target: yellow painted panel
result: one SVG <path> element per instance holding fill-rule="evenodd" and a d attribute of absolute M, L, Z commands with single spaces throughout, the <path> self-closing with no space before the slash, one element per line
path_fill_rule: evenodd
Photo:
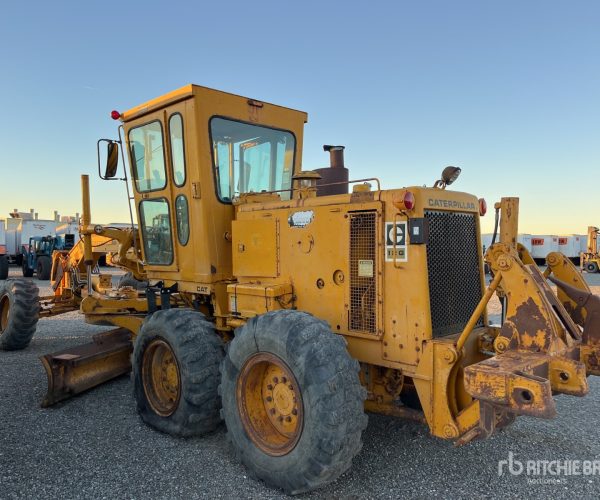
<path fill-rule="evenodd" d="M 277 238 L 277 221 L 270 219 L 257 220 L 233 221 L 232 232 L 233 267 L 234 275 L 252 277 L 276 277 L 278 273 Z"/>

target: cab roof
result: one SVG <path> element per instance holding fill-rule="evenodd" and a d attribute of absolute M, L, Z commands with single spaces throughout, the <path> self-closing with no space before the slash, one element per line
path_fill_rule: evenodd
<path fill-rule="evenodd" d="M 180 88 L 150 100 L 126 111 L 121 113 L 120 120 L 126 122 L 167 106 L 195 96 L 204 94 L 206 96 L 212 93 L 219 95 L 226 95 L 246 100 L 248 104 L 252 103 L 257 104 L 264 104 L 294 111 L 304 114 L 304 120 L 306 123 L 308 115 L 305 112 L 250 98 L 194 84 L 189 84 Z"/>

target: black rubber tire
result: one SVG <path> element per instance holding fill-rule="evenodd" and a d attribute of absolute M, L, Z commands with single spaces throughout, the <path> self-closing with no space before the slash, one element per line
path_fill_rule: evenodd
<path fill-rule="evenodd" d="M 50 257 L 46 256 L 39 256 L 37 262 L 36 271 L 37 279 L 42 280 L 48 280 L 50 279 L 52 264 Z"/>
<path fill-rule="evenodd" d="M 9 262 L 7 257 L 5 256 L 0 256 L 0 280 L 5 280 L 8 278 L 9 270 Z"/>
<path fill-rule="evenodd" d="M 587 262 L 585 266 L 587 272 L 590 273 L 595 273 L 599 272 L 599 268 L 597 263 L 595 262 Z"/>
<path fill-rule="evenodd" d="M 15 350 L 24 349 L 30 342 L 36 330 L 36 326 L 39 318 L 39 312 L 40 308 L 39 299 L 39 289 L 32 281 L 19 279 L 8 279 L 0 287 L 0 315 L 1 313 L 1 305 L 7 301 L 9 306 L 9 312 L 8 321 L 5 329 L 0 332 L 0 348 L 4 350 Z"/>
<path fill-rule="evenodd" d="M 28 278 L 33 277 L 34 271 L 35 270 L 30 269 L 28 265 L 27 260 L 26 258 L 22 258 L 21 266 L 22 268 L 22 273 L 24 277 Z"/>
<path fill-rule="evenodd" d="M 147 288 L 149 282 L 145 281 L 140 281 L 133 277 L 133 274 L 130 272 L 128 272 L 119 278 L 118 283 L 118 288 L 129 286 L 135 289 L 140 290 Z"/>
<path fill-rule="evenodd" d="M 221 422 L 220 415 L 221 404 L 218 389 L 220 378 L 219 368 L 224 355 L 223 342 L 216 333 L 212 324 L 206 320 L 202 313 L 189 309 L 170 309 L 155 312 L 145 320 L 135 341 L 132 362 L 132 374 L 134 385 L 134 392 L 139 415 L 146 424 L 162 432 L 175 436 L 198 436 L 214 431 Z M 142 362 L 144 352 L 150 342 L 159 337 L 170 345 L 179 366 L 180 373 L 181 393 L 178 406 L 174 413 L 166 417 L 158 414 L 153 410 L 145 394 L 142 378 Z"/>
<path fill-rule="evenodd" d="M 301 311 L 281 310 L 267 313 L 250 319 L 247 324 L 237 330 L 221 368 L 221 393 L 223 408 L 222 414 L 227 427 L 228 437 L 237 456 L 252 474 L 269 485 L 280 488 L 289 494 L 296 494 L 316 489 L 334 481 L 351 466 L 352 461 L 362 448 L 361 434 L 367 425 L 368 419 L 364 411 L 365 389 L 361 386 L 358 375 L 359 365 L 348 353 L 344 337 L 333 334 L 327 323 Z M 237 382 L 239 373 L 247 359 L 257 352 L 269 352 L 281 358 L 293 372 L 299 386 L 303 403 L 304 423 L 301 434 L 294 448 L 284 456 L 271 456 L 258 448 L 249 437 L 240 418 L 237 401 Z"/>

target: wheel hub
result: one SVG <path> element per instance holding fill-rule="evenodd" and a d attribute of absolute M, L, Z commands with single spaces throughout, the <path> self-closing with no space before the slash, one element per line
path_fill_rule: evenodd
<path fill-rule="evenodd" d="M 258 353 L 249 358 L 242 369 L 238 378 L 237 391 L 238 408 L 244 428 L 252 440 L 261 450 L 270 455 L 278 456 L 287 454 L 294 448 L 301 434 L 303 421 L 302 400 L 295 377 L 289 367 L 276 355 L 269 353 Z"/>
<path fill-rule="evenodd" d="M 168 416 L 175 412 L 178 406 L 181 390 L 179 369 L 175 355 L 170 345 L 165 341 L 161 339 L 154 339 L 146 348 L 144 352 L 142 364 L 142 377 L 143 385 L 147 400 L 154 411 L 161 416 Z"/>
<path fill-rule="evenodd" d="M 8 326 L 10 306 L 8 296 L 0 297 L 0 336 Z"/>

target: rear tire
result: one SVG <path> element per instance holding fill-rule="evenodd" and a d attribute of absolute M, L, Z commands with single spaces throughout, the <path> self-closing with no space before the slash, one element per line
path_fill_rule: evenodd
<path fill-rule="evenodd" d="M 28 259 L 24 258 L 22 258 L 22 270 L 23 276 L 28 278 L 33 277 L 34 271 L 28 267 Z"/>
<path fill-rule="evenodd" d="M 5 256 L 0 256 L 0 280 L 6 280 L 8 276 L 9 272 L 9 262 L 7 257 Z"/>
<path fill-rule="evenodd" d="M 220 399 L 217 392 L 220 378 L 219 367 L 223 357 L 223 344 L 213 327 L 200 312 L 188 309 L 170 309 L 157 311 L 146 319 L 135 341 L 132 364 L 135 397 L 139 414 L 143 421 L 159 431 L 176 436 L 198 436 L 213 431 L 220 423 Z"/>
<path fill-rule="evenodd" d="M 8 279 L 0 287 L 0 348 L 4 350 L 17 350 L 25 348 L 30 342 L 35 332 L 39 316 L 39 290 L 32 281 L 26 280 Z"/>
<path fill-rule="evenodd" d="M 40 280 L 48 280 L 50 279 L 52 263 L 50 258 L 46 256 L 39 256 L 36 268 L 37 278 Z"/>
<path fill-rule="evenodd" d="M 358 375 L 359 365 L 348 353 L 344 338 L 332 333 L 327 323 L 301 311 L 279 310 L 252 318 L 244 326 L 237 330 L 221 368 L 222 378 L 220 393 L 228 436 L 238 457 L 251 473 L 269 485 L 283 489 L 286 493 L 295 494 L 312 490 L 334 481 L 351 466 L 352 461 L 362 448 L 361 435 L 368 421 L 364 411 L 365 389 L 361 386 Z"/>
<path fill-rule="evenodd" d="M 587 264 L 586 262 L 585 268 L 588 273 L 597 273 L 599 270 L 598 264 L 595 262 L 588 262 Z"/>

